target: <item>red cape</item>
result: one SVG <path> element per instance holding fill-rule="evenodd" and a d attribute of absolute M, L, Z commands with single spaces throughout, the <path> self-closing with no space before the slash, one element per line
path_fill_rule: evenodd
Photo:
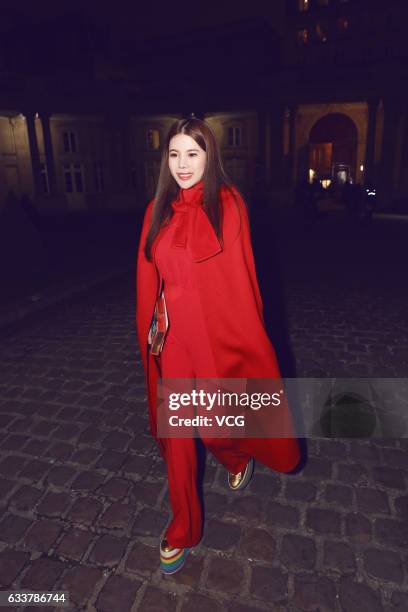
<path fill-rule="evenodd" d="M 222 248 L 203 208 L 198 206 L 194 227 L 193 257 L 200 297 L 219 378 L 281 378 L 275 351 L 265 330 L 263 315 L 263 305 L 256 274 L 251 242 L 250 227 L 246 206 L 237 190 L 233 189 L 235 198 L 224 185 L 221 189 L 221 198 L 223 209 L 223 246 Z M 166 229 L 162 227 L 152 246 L 153 260 L 149 263 L 144 254 L 144 247 L 150 223 L 154 200 L 147 205 L 138 249 L 137 270 L 136 325 L 142 361 L 146 376 L 151 432 L 158 442 L 161 453 L 164 458 L 164 441 L 157 437 L 156 409 L 157 395 L 157 381 L 160 375 L 155 359 L 148 351 L 147 338 L 159 285 L 160 277 L 154 262 L 154 253 L 158 243 Z M 276 470 L 289 471 L 299 462 L 299 450 L 296 438 L 271 438 L 265 441 L 275 458 L 269 462 Z M 256 439 L 245 440 L 252 449 L 256 443 Z"/>

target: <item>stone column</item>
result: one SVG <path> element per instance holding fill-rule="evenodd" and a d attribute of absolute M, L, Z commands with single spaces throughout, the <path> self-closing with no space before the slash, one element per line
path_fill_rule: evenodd
<path fill-rule="evenodd" d="M 267 113 L 266 109 L 260 109 L 257 114 L 258 124 L 257 152 L 256 157 L 254 183 L 254 192 L 256 199 L 260 201 L 265 199 L 267 186 L 267 162 L 266 139 Z"/>
<path fill-rule="evenodd" d="M 131 127 L 130 116 L 125 115 L 122 121 L 121 130 L 122 144 L 123 166 L 123 187 L 126 192 L 130 192 L 131 190 L 130 181 L 131 183 L 130 174 L 131 153 L 130 140 L 130 135 Z"/>
<path fill-rule="evenodd" d="M 377 119 L 377 112 L 379 99 L 371 99 L 367 102 L 368 106 L 368 120 L 367 131 L 366 146 L 364 168 L 364 183 L 367 184 L 374 180 L 375 148 L 375 143 Z"/>
<path fill-rule="evenodd" d="M 58 191 L 56 179 L 55 164 L 54 156 L 52 139 L 50 127 L 50 115 L 46 113 L 41 113 L 40 117 L 42 125 L 44 144 L 44 148 L 48 178 L 50 193 L 51 195 L 55 195 Z"/>
<path fill-rule="evenodd" d="M 266 112 L 265 131 L 265 168 L 266 184 L 266 188 L 269 193 L 271 185 L 271 114 L 269 110 Z"/>
<path fill-rule="evenodd" d="M 121 152 L 118 146 L 118 126 L 116 117 L 110 113 L 106 113 L 105 118 L 106 141 L 108 146 L 108 160 L 110 172 L 109 190 L 113 193 L 118 193 L 121 189 L 121 174 L 122 170 L 121 165 L 122 162 L 121 157 Z"/>
<path fill-rule="evenodd" d="M 34 197 L 38 197 L 42 195 L 42 189 L 40 172 L 40 159 L 37 138 L 35 128 L 35 113 L 31 111 L 25 111 L 24 113 L 26 120 L 28 138 L 29 144 L 32 173 L 34 192 Z"/>
<path fill-rule="evenodd" d="M 288 157 L 287 178 L 289 184 L 291 185 L 295 180 L 295 164 L 296 142 L 296 126 L 297 106 L 291 105 L 289 109 L 290 110 L 289 121 L 289 153 Z"/>
<path fill-rule="evenodd" d="M 401 108 L 398 101 L 391 98 L 384 98 L 384 119 L 381 158 L 375 183 L 379 185 L 379 196 L 381 204 L 384 208 L 390 206 L 392 202 L 394 189 L 394 172 L 396 160 L 398 137 L 398 128 L 400 120 Z"/>
<path fill-rule="evenodd" d="M 283 160 L 283 141 L 284 119 L 284 104 L 277 104 L 270 110 L 270 176 L 271 188 L 277 187 L 282 184 Z"/>

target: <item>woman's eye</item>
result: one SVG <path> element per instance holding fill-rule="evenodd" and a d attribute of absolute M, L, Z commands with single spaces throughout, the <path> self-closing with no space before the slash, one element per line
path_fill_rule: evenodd
<path fill-rule="evenodd" d="M 189 157 L 196 157 L 197 155 L 197 153 L 191 153 L 190 152 Z M 177 157 L 177 154 L 173 153 L 171 153 L 170 152 L 169 157 Z"/>

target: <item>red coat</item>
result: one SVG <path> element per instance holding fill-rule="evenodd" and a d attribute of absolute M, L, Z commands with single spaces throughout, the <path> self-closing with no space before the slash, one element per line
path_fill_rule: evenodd
<path fill-rule="evenodd" d="M 281 378 L 275 351 L 264 328 L 263 305 L 257 279 L 251 241 L 249 220 L 245 204 L 238 192 L 234 190 L 237 202 L 226 188 L 221 187 L 221 196 L 223 211 L 223 249 L 203 208 L 199 205 L 193 228 L 194 236 L 191 242 L 199 292 L 208 333 L 219 378 Z M 151 430 L 159 445 L 160 451 L 164 457 L 164 444 L 157 436 L 156 416 L 157 382 L 160 375 L 155 359 L 147 350 L 147 338 L 159 285 L 159 274 L 154 262 L 154 251 L 166 228 L 161 229 L 152 246 L 153 261 L 147 261 L 143 251 L 151 217 L 154 200 L 147 205 L 138 249 L 137 272 L 136 325 L 142 361 L 146 376 Z M 285 465 L 296 464 L 298 459 L 298 448 L 296 440 L 287 440 L 288 444 L 282 446 L 283 439 L 271 438 L 268 442 L 280 444 L 279 454 L 286 453 Z"/>

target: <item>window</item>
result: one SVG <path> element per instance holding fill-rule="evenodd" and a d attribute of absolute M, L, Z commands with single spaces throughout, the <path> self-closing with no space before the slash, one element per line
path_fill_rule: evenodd
<path fill-rule="evenodd" d="M 41 163 L 40 166 L 40 175 L 41 179 L 42 193 L 47 194 L 49 193 L 49 183 L 48 176 L 47 167 L 45 163 Z"/>
<path fill-rule="evenodd" d="M 65 188 L 66 193 L 81 193 L 84 191 L 83 176 L 82 168 L 80 164 L 63 164 Z"/>
<path fill-rule="evenodd" d="M 319 23 L 317 24 L 316 25 L 316 36 L 319 41 L 323 43 L 327 42 L 328 36 L 328 28 L 323 23 Z"/>
<path fill-rule="evenodd" d="M 76 135 L 74 132 L 70 131 L 64 131 L 63 134 L 63 144 L 64 152 L 67 153 L 76 153 L 77 151 L 77 140 Z"/>
<path fill-rule="evenodd" d="M 237 146 L 235 147 L 241 146 L 241 128 L 238 126 L 233 126 L 228 128 L 228 146 Z"/>
<path fill-rule="evenodd" d="M 159 131 L 156 129 L 147 129 L 146 132 L 146 142 L 147 148 L 151 150 L 155 150 L 159 149 L 160 143 L 160 138 Z"/>
<path fill-rule="evenodd" d="M 303 12 L 308 10 L 309 8 L 309 0 L 298 0 L 298 7 L 299 11 Z"/>
<path fill-rule="evenodd" d="M 307 29 L 302 29 L 298 31 L 298 32 L 297 38 L 298 44 L 303 45 L 308 43 L 309 35 L 309 34 Z"/>
<path fill-rule="evenodd" d="M 94 179 L 95 191 L 100 193 L 104 191 L 104 180 L 103 163 L 101 162 L 94 162 L 93 167 L 94 165 Z"/>

